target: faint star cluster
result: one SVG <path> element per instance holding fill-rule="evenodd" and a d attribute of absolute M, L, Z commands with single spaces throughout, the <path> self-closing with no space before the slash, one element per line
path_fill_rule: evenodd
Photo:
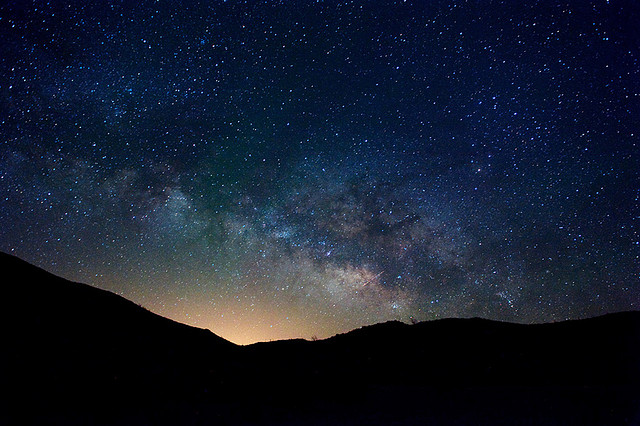
<path fill-rule="evenodd" d="M 640 6 L 632 1 L 541 1 L 530 4 L 501 1 L 200 1 L 74 2 L 11 2 L 0 6 L 0 248 L 67 278 L 114 291 L 162 315 L 210 330 L 235 342 L 330 335 L 374 322 L 474 316 L 520 322 L 554 321 L 640 308 L 640 54 L 637 28 Z"/>

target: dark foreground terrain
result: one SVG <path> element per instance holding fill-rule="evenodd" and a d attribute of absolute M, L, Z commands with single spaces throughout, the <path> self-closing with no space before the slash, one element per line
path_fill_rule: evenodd
<path fill-rule="evenodd" d="M 205 330 L 189 327 L 156 315 L 112 293 L 61 279 L 11 256 L 1 253 L 2 286 L 0 380 L 4 396 L 0 401 L 0 424 L 119 425 L 265 424 L 308 425 L 370 424 L 379 425 L 640 425 L 640 312 L 619 313 L 591 319 L 539 325 L 520 325 L 476 319 L 450 319 L 409 325 L 393 322 L 366 327 L 322 341 L 293 340 L 239 347 Z"/>

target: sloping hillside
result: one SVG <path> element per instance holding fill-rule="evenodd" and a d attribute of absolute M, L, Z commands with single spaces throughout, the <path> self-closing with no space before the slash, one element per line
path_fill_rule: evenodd
<path fill-rule="evenodd" d="M 0 423 L 9 424 L 401 424 L 528 424 L 640 424 L 640 312 L 614 313 L 598 318 L 552 324 L 520 325 L 477 319 L 448 319 L 411 325 L 395 322 L 373 325 L 321 341 L 290 340 L 239 347 L 211 333 L 160 317 L 113 293 L 64 280 L 9 255 L 0 254 L 0 266 L 5 274 L 0 325 L 4 345 L 0 357 L 2 388 L 11 396 L 0 401 Z"/>

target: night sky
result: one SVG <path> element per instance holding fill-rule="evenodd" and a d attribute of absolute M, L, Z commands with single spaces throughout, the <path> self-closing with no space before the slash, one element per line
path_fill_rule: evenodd
<path fill-rule="evenodd" d="M 113 291 L 163 316 L 204 328 L 237 343 L 297 337 L 326 337 L 364 325 L 395 319 L 406 322 L 472 316 L 526 323 L 564 320 L 640 308 L 640 3 L 632 1 L 310 1 L 125 1 L 8 1 L 0 5 L 0 248 L 63 277 Z M 18 279 L 3 285 L 27 285 Z"/>

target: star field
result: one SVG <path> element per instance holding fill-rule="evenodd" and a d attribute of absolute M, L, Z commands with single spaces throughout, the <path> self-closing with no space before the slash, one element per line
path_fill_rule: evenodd
<path fill-rule="evenodd" d="M 637 30 L 640 8 L 634 1 L 426 1 L 375 1 L 360 2 L 312 1 L 112 2 L 11 2 L 0 7 L 0 248 L 64 277 L 113 291 L 162 315 L 212 331 L 234 342 L 331 335 L 360 326 L 393 319 L 402 321 L 474 316 L 525 323 L 580 318 L 640 307 L 640 151 L 640 36 Z"/>

